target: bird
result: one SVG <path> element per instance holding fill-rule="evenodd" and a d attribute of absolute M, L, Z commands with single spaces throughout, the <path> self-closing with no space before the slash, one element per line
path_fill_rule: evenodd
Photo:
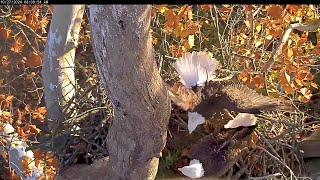
<path fill-rule="evenodd" d="M 241 83 L 235 83 L 230 80 L 223 82 L 218 81 L 216 77 L 216 73 L 219 63 L 216 59 L 211 57 L 208 52 L 197 52 L 195 51 L 191 53 L 189 51 L 175 61 L 174 66 L 179 75 L 180 81 L 171 84 L 169 88 L 169 95 L 174 103 L 182 109 L 188 112 L 188 126 L 190 121 L 190 125 L 189 129 L 190 133 L 196 128 L 197 124 L 200 124 L 212 118 L 216 113 L 224 111 L 224 110 L 237 112 L 241 113 L 258 114 L 262 113 L 264 111 L 274 111 L 286 105 L 282 102 L 264 95 L 260 94 Z"/>
<path fill-rule="evenodd" d="M 220 177 L 226 173 L 236 163 L 243 152 L 247 150 L 250 146 L 248 144 L 251 138 L 251 135 L 256 127 L 256 125 L 245 127 L 242 126 L 236 128 L 226 129 L 218 134 L 210 134 L 204 137 L 190 148 L 188 155 L 188 159 L 197 159 L 202 166 L 203 167 L 204 177 Z"/>

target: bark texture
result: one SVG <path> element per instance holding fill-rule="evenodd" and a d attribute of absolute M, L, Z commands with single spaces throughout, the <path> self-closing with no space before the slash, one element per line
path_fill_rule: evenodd
<path fill-rule="evenodd" d="M 53 17 L 51 23 L 45 50 L 42 71 L 42 75 L 44 86 L 45 99 L 47 110 L 47 119 L 49 119 L 49 126 L 52 131 L 53 125 L 57 125 L 66 119 L 63 107 L 68 104 L 73 104 L 69 101 L 73 101 L 75 93 L 75 80 L 74 67 L 75 51 L 77 46 L 81 22 L 84 11 L 84 5 L 54 5 Z M 68 114 L 70 110 L 66 110 Z"/>
<path fill-rule="evenodd" d="M 167 129 L 170 113 L 170 101 L 166 87 L 157 70 L 149 31 L 150 29 L 150 19 L 151 5 L 92 5 L 90 8 L 90 24 L 94 50 L 99 72 L 108 96 L 113 104 L 115 111 L 115 117 L 112 125 L 109 130 L 107 140 L 108 150 L 110 154 L 110 160 L 108 168 L 110 176 L 105 179 L 154 179 L 157 172 L 159 158 L 166 141 Z"/>

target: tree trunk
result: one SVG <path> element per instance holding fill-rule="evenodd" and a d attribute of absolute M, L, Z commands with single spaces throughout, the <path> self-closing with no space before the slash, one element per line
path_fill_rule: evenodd
<path fill-rule="evenodd" d="M 157 70 L 151 39 L 149 31 L 150 27 L 150 19 L 151 5 L 90 5 L 90 21 L 92 38 L 94 51 L 100 76 L 108 95 L 114 107 L 115 115 L 112 126 L 110 127 L 107 138 L 107 145 L 110 158 L 108 169 L 110 176 L 106 179 L 130 179 L 134 180 L 149 179 L 154 179 L 157 172 L 159 158 L 165 145 L 167 132 L 167 127 L 170 114 L 170 101 L 166 87 Z"/>
<path fill-rule="evenodd" d="M 54 129 L 52 125 L 58 125 L 64 121 L 65 117 L 65 112 L 68 114 L 73 104 L 69 101 L 73 101 L 75 93 L 75 80 L 74 67 L 75 51 L 77 46 L 81 22 L 84 11 L 84 5 L 54 5 L 53 17 L 51 23 L 44 55 L 44 58 L 42 70 L 42 75 L 44 86 L 45 99 L 47 110 L 47 118 L 49 121 L 49 129 Z M 68 104 L 71 104 L 66 111 L 62 108 Z"/>

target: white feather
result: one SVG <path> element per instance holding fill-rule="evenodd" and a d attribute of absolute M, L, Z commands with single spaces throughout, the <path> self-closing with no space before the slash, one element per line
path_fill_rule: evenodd
<path fill-rule="evenodd" d="M 240 126 L 249 127 L 247 126 L 252 126 L 256 124 L 257 118 L 255 115 L 246 113 L 239 113 L 234 119 L 229 121 L 228 123 L 224 125 L 224 128 L 236 128 Z"/>
<path fill-rule="evenodd" d="M 206 52 L 193 52 L 191 53 L 187 52 L 175 62 L 174 66 L 180 76 L 180 80 L 182 84 L 188 88 L 192 88 L 191 87 L 196 85 L 203 86 L 205 82 L 216 77 L 214 76 L 215 70 L 216 70 L 218 65 L 218 61 L 214 58 L 213 58 Z"/>
<path fill-rule="evenodd" d="M 194 159 L 190 161 L 189 166 L 185 166 L 181 168 L 178 168 L 179 172 L 180 171 L 186 176 L 190 178 L 199 178 L 203 176 L 204 174 L 204 170 L 202 164 L 199 160 L 195 159 Z"/>
<path fill-rule="evenodd" d="M 188 127 L 189 133 L 191 133 L 195 130 L 197 126 L 204 123 L 205 122 L 205 118 L 203 116 L 196 112 L 188 112 Z"/>

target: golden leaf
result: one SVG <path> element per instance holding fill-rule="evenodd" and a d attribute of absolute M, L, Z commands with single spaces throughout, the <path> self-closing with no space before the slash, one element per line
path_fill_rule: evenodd
<path fill-rule="evenodd" d="M 262 27 L 263 26 L 259 25 L 255 27 L 257 28 L 256 29 L 258 33 L 261 31 Z"/>
<path fill-rule="evenodd" d="M 290 48 L 288 48 L 287 53 L 287 57 L 290 59 L 293 55 L 293 50 Z"/>
<path fill-rule="evenodd" d="M 158 12 L 163 13 L 167 11 L 168 10 L 167 5 L 163 4 L 161 5 L 154 5 L 154 6 L 157 10 Z"/>
<path fill-rule="evenodd" d="M 195 41 L 194 35 L 189 35 L 188 38 L 188 42 L 191 48 L 194 46 L 194 39 Z"/>

